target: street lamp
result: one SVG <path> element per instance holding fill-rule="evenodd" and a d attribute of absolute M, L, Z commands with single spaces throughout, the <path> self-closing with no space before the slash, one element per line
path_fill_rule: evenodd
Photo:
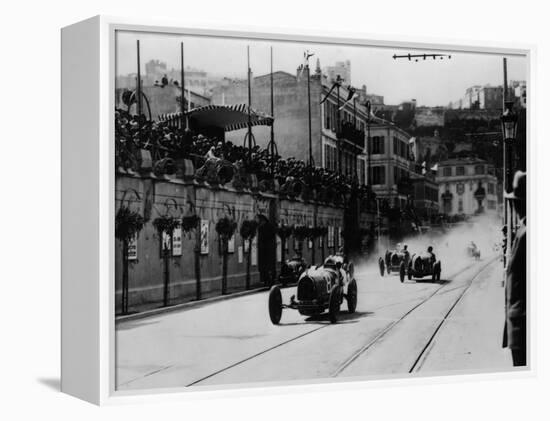
<path fill-rule="evenodd" d="M 501 117 L 502 127 L 502 132 L 505 140 L 514 140 L 516 137 L 518 115 L 513 111 L 514 101 L 505 101 L 505 108 Z"/>
<path fill-rule="evenodd" d="M 510 191 L 512 178 L 513 146 L 516 136 L 518 116 L 513 109 L 514 101 L 505 101 L 503 113 L 501 117 L 502 131 L 504 142 L 504 172 L 503 170 L 504 176 L 503 182 L 504 186 L 504 191 L 506 192 Z M 507 227 L 506 236 L 506 249 L 504 261 L 505 266 L 507 266 L 511 256 L 512 227 L 513 215 L 512 216 L 513 208 L 508 209 L 508 205 L 504 198 L 503 202 L 505 226 Z M 504 93 L 506 96 L 506 91 Z"/>

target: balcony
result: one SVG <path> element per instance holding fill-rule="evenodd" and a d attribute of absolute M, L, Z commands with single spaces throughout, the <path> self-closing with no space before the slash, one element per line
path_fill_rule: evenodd
<path fill-rule="evenodd" d="M 342 138 L 347 140 L 357 147 L 361 149 L 365 149 L 365 132 L 354 127 L 353 123 L 345 121 L 347 122 L 342 122 L 341 126 L 341 130 L 338 137 Z"/>

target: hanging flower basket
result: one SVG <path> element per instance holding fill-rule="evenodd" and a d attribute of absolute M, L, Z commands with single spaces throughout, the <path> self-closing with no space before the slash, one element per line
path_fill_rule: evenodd
<path fill-rule="evenodd" d="M 181 225 L 183 232 L 188 232 L 196 228 L 200 222 L 200 218 L 196 215 L 192 215 L 190 216 L 186 216 L 181 219 Z"/>
<path fill-rule="evenodd" d="M 328 229 L 327 227 L 323 227 L 319 226 L 311 229 L 312 233 L 311 234 L 311 238 L 318 238 L 323 236 L 327 234 L 328 233 Z"/>
<path fill-rule="evenodd" d="M 123 205 L 117 212 L 115 219 L 115 234 L 116 238 L 123 241 L 125 240 L 127 241 L 134 237 L 138 232 L 142 230 L 144 223 L 144 219 L 138 212 L 132 211 L 127 207 Z"/>
<path fill-rule="evenodd" d="M 294 229 L 294 227 L 283 224 L 280 224 L 277 228 L 277 235 L 283 240 L 289 237 L 292 233 Z"/>
<path fill-rule="evenodd" d="M 310 233 L 311 231 L 309 227 L 301 225 L 302 226 L 296 226 L 293 231 L 293 233 L 294 237 L 298 240 L 304 240 L 305 238 L 309 238 L 311 234 Z"/>
<path fill-rule="evenodd" d="M 246 240 L 250 240 L 251 239 L 255 236 L 257 232 L 258 224 L 256 220 L 244 220 L 241 225 L 240 232 L 241 237 Z"/>
<path fill-rule="evenodd" d="M 215 228 L 217 233 L 223 238 L 229 239 L 234 233 L 237 227 L 237 223 L 233 220 L 226 217 L 224 217 L 217 221 Z"/>
<path fill-rule="evenodd" d="M 174 231 L 174 229 L 178 228 L 181 224 L 180 220 L 171 216 L 164 215 L 157 218 L 153 221 L 153 225 L 159 234 L 161 234 L 164 232 L 170 234 Z"/>

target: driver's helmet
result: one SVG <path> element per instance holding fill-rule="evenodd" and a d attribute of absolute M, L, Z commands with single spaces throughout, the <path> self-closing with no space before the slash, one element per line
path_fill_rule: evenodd
<path fill-rule="evenodd" d="M 427 250 L 429 253 L 432 253 L 433 249 L 432 245 L 431 247 L 430 245 Z"/>
<path fill-rule="evenodd" d="M 405 250 L 406 252 L 408 245 L 407 244 L 403 244 L 402 248 L 404 252 Z"/>
<path fill-rule="evenodd" d="M 397 243 L 396 249 L 399 251 L 402 249 L 402 245 L 401 243 Z"/>

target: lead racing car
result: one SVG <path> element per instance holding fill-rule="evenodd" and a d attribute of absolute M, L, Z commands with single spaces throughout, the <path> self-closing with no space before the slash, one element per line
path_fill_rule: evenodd
<path fill-rule="evenodd" d="M 413 255 L 410 261 L 407 275 L 409 280 L 413 278 L 422 278 L 427 276 L 431 276 L 433 281 L 440 281 L 441 271 L 441 261 L 436 259 L 434 254 L 432 252 L 432 246 L 428 247 L 428 251 L 417 255 L 413 254 Z"/>
<path fill-rule="evenodd" d="M 283 309 L 296 309 L 301 315 L 308 316 L 321 314 L 328 310 L 329 318 L 331 323 L 337 323 L 342 303 L 346 298 L 348 313 L 354 313 L 357 305 L 357 285 L 354 275 L 353 263 L 347 261 L 341 254 L 327 257 L 323 265 L 309 268 L 301 274 L 298 282 L 296 295 L 292 295 L 288 304 L 283 303 L 280 286 L 274 284 L 269 293 L 268 304 L 270 320 L 273 324 L 278 325 L 281 319 Z"/>
<path fill-rule="evenodd" d="M 408 277 L 408 270 L 410 258 L 410 254 L 408 250 L 406 245 L 397 244 L 396 249 L 392 250 L 386 250 L 384 258 L 380 257 L 379 260 L 379 267 L 381 276 L 383 276 L 386 271 L 389 275 L 392 271 L 399 273 L 400 280 L 402 283 L 407 275 Z"/>

